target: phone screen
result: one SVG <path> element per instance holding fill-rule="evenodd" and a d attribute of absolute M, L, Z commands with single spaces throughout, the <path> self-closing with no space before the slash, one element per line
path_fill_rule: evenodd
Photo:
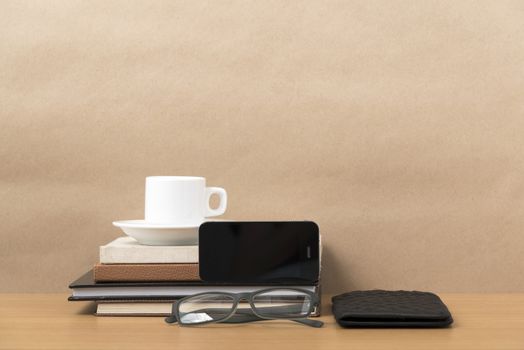
<path fill-rule="evenodd" d="M 299 222 L 208 222 L 201 225 L 199 231 L 199 263 L 200 277 L 203 281 L 230 283 L 283 283 L 306 284 L 315 283 L 319 278 L 319 227 L 313 222 L 301 221 Z"/>

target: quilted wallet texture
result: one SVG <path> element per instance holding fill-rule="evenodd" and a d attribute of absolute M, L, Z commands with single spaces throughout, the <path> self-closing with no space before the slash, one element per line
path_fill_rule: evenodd
<path fill-rule="evenodd" d="M 417 328 L 446 327 L 452 323 L 453 319 L 448 309 L 438 296 L 430 292 L 410 291 L 399 291 L 370 290 L 366 291 L 353 291 L 332 297 L 332 307 L 334 316 L 338 324 L 344 327 L 406 327 Z"/>

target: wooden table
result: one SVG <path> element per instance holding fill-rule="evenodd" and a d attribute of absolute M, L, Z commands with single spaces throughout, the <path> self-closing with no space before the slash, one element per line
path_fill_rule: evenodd
<path fill-rule="evenodd" d="M 323 321 L 327 324 L 319 330 L 287 321 L 271 321 L 237 325 L 216 325 L 204 328 L 192 328 L 166 325 L 161 317 L 96 317 L 92 315 L 93 305 L 89 303 L 67 302 L 65 294 L 1 294 L 0 299 L 0 349 L 195 349 L 248 349 L 369 349 L 524 349 L 524 294 L 441 294 L 442 300 L 447 304 L 455 319 L 453 327 L 446 329 L 345 329 L 338 327 L 330 313 L 329 299 L 325 298 Z"/>

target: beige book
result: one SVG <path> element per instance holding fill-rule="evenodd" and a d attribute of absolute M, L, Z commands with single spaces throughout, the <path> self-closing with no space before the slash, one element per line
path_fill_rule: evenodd
<path fill-rule="evenodd" d="M 134 239 L 130 237 L 120 237 L 109 243 L 100 247 L 100 264 L 138 264 L 161 263 L 198 263 L 198 246 L 153 246 L 141 245 Z"/>
<path fill-rule="evenodd" d="M 104 302 L 106 301 L 97 303 L 97 309 L 95 315 L 100 316 L 167 316 L 171 314 L 173 302 L 151 302 L 147 301 L 141 302 Z M 320 316 L 320 308 L 315 308 L 315 309 L 310 316 L 316 317 Z"/>
<path fill-rule="evenodd" d="M 173 302 L 132 302 L 128 303 L 124 302 L 108 303 L 98 303 L 96 314 L 98 316 L 167 316 L 171 314 Z"/>

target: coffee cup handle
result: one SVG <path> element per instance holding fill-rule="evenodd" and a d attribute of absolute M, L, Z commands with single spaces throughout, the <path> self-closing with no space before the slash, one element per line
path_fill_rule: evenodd
<path fill-rule="evenodd" d="M 206 212 L 205 216 L 207 217 L 218 216 L 224 214 L 226 210 L 227 206 L 227 195 L 226 191 L 222 188 L 218 187 L 206 187 L 206 204 L 207 202 Z M 211 208 L 209 202 L 210 202 L 210 198 L 213 194 L 217 194 L 219 196 L 220 200 L 218 208 L 214 209 Z"/>

